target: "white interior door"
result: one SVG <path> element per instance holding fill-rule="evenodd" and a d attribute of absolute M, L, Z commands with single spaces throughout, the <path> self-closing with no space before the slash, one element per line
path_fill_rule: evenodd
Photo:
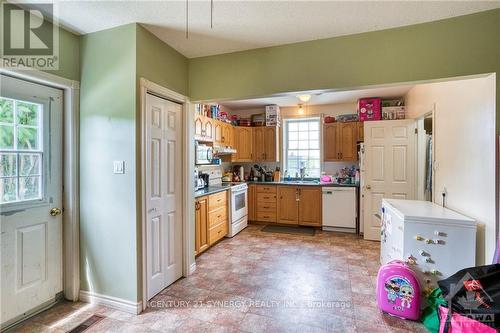
<path fill-rule="evenodd" d="M 182 276 L 182 200 L 181 189 L 182 173 L 181 169 L 182 155 L 181 149 L 182 145 L 181 105 L 169 101 L 152 95 L 147 94 L 146 105 L 146 139 L 148 143 L 146 150 L 146 201 L 147 223 L 146 231 L 147 263 L 147 286 L 148 300 Z"/>
<path fill-rule="evenodd" d="M 415 162 L 416 136 L 415 132 L 416 124 L 413 119 L 406 120 L 374 121 L 365 122 L 364 126 L 365 134 L 365 158 L 364 205 L 364 238 L 370 240 L 380 240 L 380 230 L 381 202 L 383 198 L 414 199 L 416 182 Z"/>
<path fill-rule="evenodd" d="M 54 302 L 56 294 L 63 290 L 62 271 L 62 91 L 2 75 L 0 79 L 0 173 L 1 285 L 1 324 L 3 328 Z"/>

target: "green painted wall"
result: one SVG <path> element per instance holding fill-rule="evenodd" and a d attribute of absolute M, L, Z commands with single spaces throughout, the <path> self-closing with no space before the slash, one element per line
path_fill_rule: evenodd
<path fill-rule="evenodd" d="M 137 256 L 136 231 L 137 227 L 136 210 L 136 40 L 136 24 L 132 24 L 90 34 L 81 37 L 80 59 L 81 63 L 80 153 L 80 199 L 81 289 L 136 302 L 138 298 L 137 281 Z M 125 160 L 125 174 L 113 174 L 113 164 L 115 160 Z"/>
<path fill-rule="evenodd" d="M 78 81 L 80 80 L 80 63 L 79 59 L 80 53 L 80 37 L 70 32 L 61 28 L 59 31 L 59 70 L 55 71 L 47 71 L 50 73 L 73 80 Z"/>
<path fill-rule="evenodd" d="M 187 58 L 156 37 L 138 23 L 137 28 L 137 76 L 146 78 L 149 80 L 183 95 L 187 95 L 188 91 L 188 62 Z"/>
<path fill-rule="evenodd" d="M 192 100 L 199 100 L 261 96 L 277 93 L 303 90 L 344 88 L 422 80 L 428 80 L 491 72 L 500 72 L 500 9 L 464 16 L 411 26 L 333 38 L 212 56 L 189 59 L 189 95 Z M 497 97 L 500 96 L 499 74 L 497 76 Z"/>

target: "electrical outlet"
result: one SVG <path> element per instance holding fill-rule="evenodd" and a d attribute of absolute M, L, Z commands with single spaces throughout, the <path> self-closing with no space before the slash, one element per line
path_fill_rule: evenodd
<path fill-rule="evenodd" d="M 125 161 L 114 161 L 113 164 L 113 173 L 116 174 L 124 174 L 125 172 Z"/>

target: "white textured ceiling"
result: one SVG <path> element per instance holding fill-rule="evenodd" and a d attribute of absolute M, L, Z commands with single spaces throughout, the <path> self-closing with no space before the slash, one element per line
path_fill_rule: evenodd
<path fill-rule="evenodd" d="M 210 0 L 189 0 L 189 39 L 186 39 L 186 1 L 90 1 L 54 0 L 58 4 L 59 20 L 62 25 L 79 34 L 84 34 L 135 22 L 140 23 L 161 39 L 189 58 L 290 43 L 384 29 L 442 19 L 500 7 L 500 1 L 311 1 L 285 1 L 281 0 L 269 1 L 226 1 L 214 0 L 213 29 L 210 28 Z"/>
<path fill-rule="evenodd" d="M 220 104 L 233 110 L 243 110 L 260 108 L 269 105 L 275 104 L 284 107 L 297 106 L 300 102 L 297 96 L 307 93 L 311 94 L 311 98 L 307 104 L 312 105 L 339 104 L 350 103 L 354 103 L 360 98 L 370 97 L 393 98 L 398 98 L 403 96 L 415 85 L 400 85 L 396 86 L 380 87 L 374 88 L 338 91 L 316 91 L 293 93 L 282 94 L 278 96 L 241 100 L 226 101 L 220 102 Z"/>

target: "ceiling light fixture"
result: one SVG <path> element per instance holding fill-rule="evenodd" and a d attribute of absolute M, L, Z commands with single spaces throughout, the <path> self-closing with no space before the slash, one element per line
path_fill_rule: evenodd
<path fill-rule="evenodd" d="M 309 94 L 302 94 L 297 96 L 300 101 L 306 103 L 311 99 L 311 95 Z"/>
<path fill-rule="evenodd" d="M 303 115 L 304 113 L 304 108 L 303 104 L 299 104 L 299 108 L 297 112 L 299 115 Z"/>

